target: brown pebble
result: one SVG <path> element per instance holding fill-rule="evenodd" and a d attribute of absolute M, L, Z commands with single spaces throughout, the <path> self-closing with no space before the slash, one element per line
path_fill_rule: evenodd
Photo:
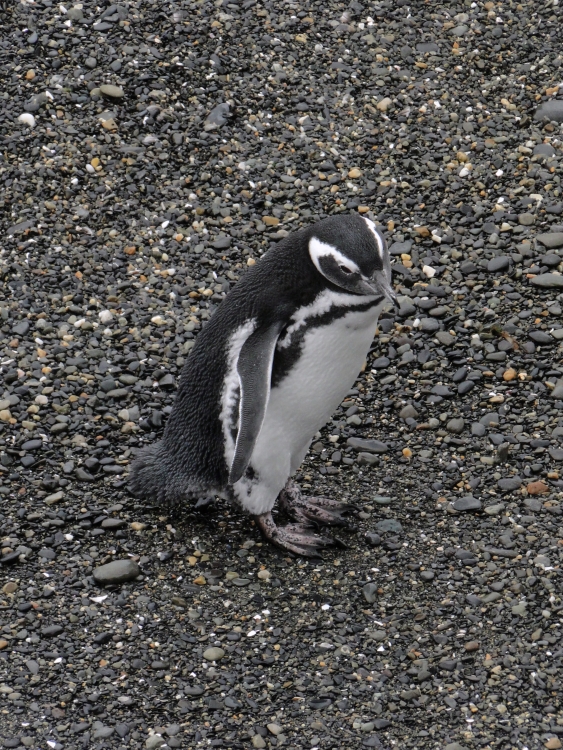
<path fill-rule="evenodd" d="M 0 650 L 2 650 L 6 648 L 9 644 L 9 642 L 5 640 L 1 639 L 0 642 Z"/>
<path fill-rule="evenodd" d="M 545 747 L 549 750 L 557 750 L 563 747 L 562 743 L 560 739 L 556 737 L 552 737 L 545 743 Z"/>
<path fill-rule="evenodd" d="M 477 651 L 480 647 L 480 643 L 477 641 L 470 641 L 465 644 L 465 650 L 468 652 Z"/>
<path fill-rule="evenodd" d="M 197 585 L 204 585 L 206 584 L 206 580 L 204 576 L 202 575 L 201 575 L 194 579 L 193 583 Z"/>
<path fill-rule="evenodd" d="M 362 173 L 360 169 L 356 168 L 352 168 L 348 173 L 348 177 L 352 179 L 356 179 L 360 177 Z"/>
<path fill-rule="evenodd" d="M 32 80 L 34 79 L 36 75 L 34 70 L 32 69 L 31 69 L 26 72 L 26 76 L 25 76 L 27 80 Z"/>
<path fill-rule="evenodd" d="M 544 494 L 549 492 L 549 488 L 547 484 L 541 480 L 529 483 L 526 488 L 529 495 L 537 495 Z"/>
<path fill-rule="evenodd" d="M 15 592 L 17 590 L 18 586 L 16 582 L 12 581 L 8 582 L 4 585 L 2 590 L 4 594 L 11 594 Z"/>
<path fill-rule="evenodd" d="M 407 458 L 411 458 L 413 454 L 412 453 L 411 449 L 407 448 L 404 448 L 402 451 L 403 456 Z"/>
<path fill-rule="evenodd" d="M 515 369 L 511 368 L 508 368 L 503 374 L 503 380 L 507 381 L 511 381 L 517 377 L 517 373 Z"/>
<path fill-rule="evenodd" d="M 268 226 L 277 226 L 280 222 L 279 218 L 272 216 L 263 216 L 262 219 L 264 223 Z"/>

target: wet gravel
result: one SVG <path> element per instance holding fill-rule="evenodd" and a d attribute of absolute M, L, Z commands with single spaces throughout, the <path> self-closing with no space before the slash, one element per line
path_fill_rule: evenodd
<path fill-rule="evenodd" d="M 395 748 L 451 750 L 561 748 L 563 740 L 561 626 L 563 406 L 563 265 L 561 9 L 558 2 L 372 3 L 174 2 L 71 6 L 39 0 L 4 8 L 0 92 L 2 245 L 1 252 L 0 521 L 0 738 L 8 748 Z M 298 478 L 304 490 L 353 501 L 360 507 L 353 529 L 339 534 L 348 546 L 312 563 L 292 559 L 265 545 L 247 517 L 223 503 L 175 515 L 141 505 L 125 491 L 129 461 L 140 446 L 156 439 L 171 408 L 177 377 L 198 333 L 237 278 L 276 240 L 327 215 L 357 210 L 387 227 L 401 309 L 384 315 L 364 371 L 327 428 L 316 437 Z"/>

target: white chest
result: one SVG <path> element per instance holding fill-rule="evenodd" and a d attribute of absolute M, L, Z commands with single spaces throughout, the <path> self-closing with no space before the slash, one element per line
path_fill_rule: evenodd
<path fill-rule="evenodd" d="M 364 362 L 375 333 L 380 306 L 361 312 L 350 312 L 327 325 L 309 329 L 304 338 L 299 358 L 286 378 L 271 392 L 270 404 L 273 409 L 285 402 L 286 409 L 291 412 L 291 419 L 308 434 L 312 428 L 313 433 L 323 425 L 340 403 L 352 385 Z"/>

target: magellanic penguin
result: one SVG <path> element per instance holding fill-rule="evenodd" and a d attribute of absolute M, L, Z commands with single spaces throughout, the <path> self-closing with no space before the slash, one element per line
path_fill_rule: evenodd
<path fill-rule="evenodd" d="M 135 495 L 155 498 L 159 503 L 178 504 L 185 500 L 217 495 L 235 500 L 254 517 L 263 535 L 281 548 L 306 556 L 317 555 L 319 548 L 335 543 L 335 539 L 314 532 L 317 524 L 344 525 L 347 505 L 328 498 L 304 498 L 291 479 L 303 460 L 315 433 L 325 424 L 350 389 L 363 364 L 375 333 L 379 314 L 386 300 L 395 301 L 388 251 L 384 237 L 372 221 L 355 214 L 330 217 L 284 238 L 241 278 L 200 333 L 181 373 L 178 392 L 161 441 L 140 451 L 132 466 L 130 486 Z M 271 512 L 277 499 L 295 523 L 277 527 Z"/>

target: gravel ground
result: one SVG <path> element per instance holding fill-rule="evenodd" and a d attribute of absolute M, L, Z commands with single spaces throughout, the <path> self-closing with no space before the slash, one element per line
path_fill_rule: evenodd
<path fill-rule="evenodd" d="M 542 2 L 334 2 L 134 2 L 100 7 L 26 1 L 3 8 L 0 95 L 2 244 L 0 439 L 1 454 L 0 735 L 6 748 L 383 748 L 452 750 L 561 748 L 563 743 L 561 597 L 563 462 L 563 265 L 561 21 L 559 0 Z M 175 516 L 142 505 L 126 492 L 128 462 L 141 445 L 156 440 L 172 404 L 176 379 L 198 332 L 243 270 L 286 233 L 330 214 L 357 210 L 387 227 L 401 309 L 384 315 L 364 372 L 326 430 L 317 436 L 298 478 L 305 490 L 359 503 L 354 529 L 340 533 L 348 546 L 312 563 L 290 558 L 264 543 L 248 518 L 225 503 Z"/>

